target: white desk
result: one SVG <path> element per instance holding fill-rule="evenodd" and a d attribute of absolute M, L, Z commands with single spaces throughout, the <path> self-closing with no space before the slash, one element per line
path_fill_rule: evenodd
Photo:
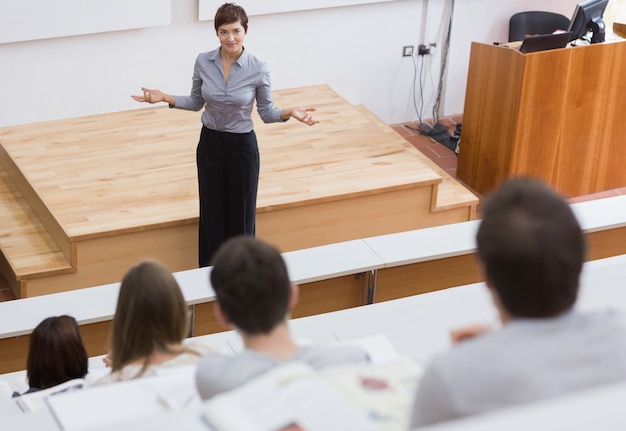
<path fill-rule="evenodd" d="M 623 383 L 587 390 L 539 402 L 502 409 L 482 415 L 478 415 L 425 427 L 418 429 L 425 431 L 499 431 L 558 430 L 581 431 L 595 430 L 610 431 L 622 431 L 626 422 L 626 411 L 623 407 L 626 396 L 626 384 Z"/>
<path fill-rule="evenodd" d="M 139 430 L 162 431 L 182 430 L 187 431 L 211 431 L 207 423 L 202 419 L 200 409 L 189 412 L 183 411 L 170 411 L 144 418 L 134 420 L 123 423 L 116 423 L 114 427 L 114 431 L 135 431 Z M 90 431 L 112 431 L 111 425 L 105 425 L 107 426 L 90 428 Z"/>
<path fill-rule="evenodd" d="M 21 412 L 8 414 L 2 416 L 2 430 L 21 431 L 30 431 L 34 430 L 51 431 L 55 431 L 60 429 L 50 412 L 44 409 L 43 411 L 27 414 Z"/>
<path fill-rule="evenodd" d="M 475 235 L 479 225 L 479 220 L 374 237 L 283 253 L 292 281 L 301 284 L 359 273 L 374 273 L 381 269 L 465 254 L 475 253 Z M 74 316 L 80 324 L 85 324 L 110 320 L 114 313 L 120 283 L 106 285 L 38 297 L 28 298 L 0 303 L 0 315 L 4 316 L 0 323 L 0 339 L 29 334 L 40 321 L 52 315 L 68 314 Z M 626 226 L 626 196 L 620 196 L 573 204 L 571 206 L 586 233 Z M 209 282 L 210 268 L 200 268 L 175 273 L 188 305 L 193 305 L 214 300 L 214 293 Z"/>
<path fill-rule="evenodd" d="M 0 302 L 0 315 L 4 316 L 0 323 L 0 339 L 30 334 L 36 325 L 49 316 L 67 314 L 73 316 L 81 325 L 111 320 L 114 315 L 120 283 L 110 284 L 37 297 L 20 299 L 12 301 Z M 355 240 L 291 252 L 283 253 L 292 281 L 300 284 L 370 271 L 383 267 L 384 264 L 380 257 L 360 240 Z M 215 297 L 209 278 L 211 267 L 179 271 L 174 273 L 188 305 L 194 305 L 213 301 Z"/>
<path fill-rule="evenodd" d="M 479 220 L 452 224 L 393 234 L 364 238 L 363 242 L 378 254 L 384 262 L 384 267 L 387 268 L 442 258 L 474 253 L 476 247 L 475 242 L 475 237 L 479 224 Z"/>
<path fill-rule="evenodd" d="M 319 343 L 344 343 L 378 334 L 384 334 L 399 353 L 414 359 L 419 365 L 426 365 L 432 356 L 450 347 L 449 331 L 457 327 L 478 322 L 494 322 L 497 313 L 491 302 L 488 292 L 482 282 L 431 293 L 329 313 L 292 320 L 290 326 L 295 339 Z M 626 255 L 586 263 L 583 270 L 578 307 L 584 310 L 615 308 L 626 311 L 626 291 L 621 284 L 626 277 Z M 228 332 L 197 337 L 220 345 L 227 344 L 234 355 L 243 348 L 240 338 L 235 332 Z M 184 419 L 191 429 L 195 429 L 197 417 L 191 413 Z M 179 413 L 165 414 L 164 424 L 181 418 Z M 11 413 L 11 422 L 20 425 L 19 420 Z M 451 428 L 450 431 L 458 429 L 480 429 L 476 428 Z M 123 429 L 130 429 L 131 424 L 125 424 Z M 155 418 L 149 418 L 150 423 L 154 423 Z"/>
<path fill-rule="evenodd" d="M 384 268 L 392 267 L 465 254 L 474 253 L 476 249 L 475 238 L 481 220 L 464 222 L 366 238 L 361 239 L 384 261 Z M 586 233 L 626 226 L 626 196 L 619 196 L 578 203 L 570 205 L 581 226 L 582 230 Z"/>
<path fill-rule="evenodd" d="M 344 242 L 283 253 L 284 258 L 292 281 L 299 284 L 303 284 L 376 270 L 385 267 L 385 262 L 377 253 L 362 240 L 353 240 Z"/>
<path fill-rule="evenodd" d="M 626 226 L 626 196 L 617 196 L 572 204 L 571 207 L 577 218 L 584 232 L 588 233 Z"/>
<path fill-rule="evenodd" d="M 100 322 L 112 319 L 116 306 L 120 283 L 113 283 L 105 285 L 10 301 L 0 302 L 0 313 L 3 317 L 0 323 L 0 338 L 5 338 L 29 334 L 44 318 L 66 314 L 74 317 L 80 325 Z M 208 281 L 208 268 L 201 268 L 192 270 L 173 273 L 179 283 L 185 299 L 189 305 L 212 301 L 214 297 L 214 293 Z"/>
<path fill-rule="evenodd" d="M 346 342 L 379 334 L 385 335 L 398 352 L 411 358 L 421 365 L 425 365 L 433 355 L 450 347 L 450 330 L 475 323 L 497 324 L 497 313 L 484 282 L 439 291 L 328 313 L 291 320 L 290 325 L 293 336 L 298 340 L 327 344 Z M 584 310 L 611 308 L 626 311 L 626 290 L 620 281 L 626 279 L 626 254 L 585 263 L 583 270 L 577 308 Z M 228 344 L 234 352 L 240 352 L 244 346 L 234 330 L 222 333 L 203 336 L 208 341 Z"/>

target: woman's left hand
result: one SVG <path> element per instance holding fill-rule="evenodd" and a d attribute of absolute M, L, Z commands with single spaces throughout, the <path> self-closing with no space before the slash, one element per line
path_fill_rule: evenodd
<path fill-rule="evenodd" d="M 313 107 L 298 107 L 296 108 L 292 108 L 289 112 L 290 116 L 298 120 L 303 123 L 311 126 L 320 122 L 313 118 L 310 113 L 317 110 Z"/>

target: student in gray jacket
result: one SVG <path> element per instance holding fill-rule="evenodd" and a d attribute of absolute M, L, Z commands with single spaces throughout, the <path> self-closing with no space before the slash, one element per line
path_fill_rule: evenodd
<path fill-rule="evenodd" d="M 317 369 L 336 364 L 366 362 L 368 355 L 358 346 L 299 346 L 291 337 L 288 325 L 290 310 L 298 301 L 298 287 L 290 282 L 286 266 L 279 251 L 275 247 L 249 236 L 237 236 L 225 242 L 215 255 L 210 277 L 216 296 L 215 310 L 218 320 L 237 331 L 243 338 L 245 350 L 235 357 L 216 354 L 210 354 L 202 358 L 197 369 L 196 384 L 202 398 L 207 399 L 219 393 L 231 390 L 285 362 L 292 361 L 301 361 Z"/>
<path fill-rule="evenodd" d="M 582 231 L 571 209 L 563 198 L 537 180 L 520 178 L 508 181 L 488 199 L 477 235 L 478 255 L 483 267 L 487 286 L 500 313 L 502 329 L 469 337 L 432 361 L 419 384 L 411 421 L 413 427 L 484 412 L 511 405 L 534 401 L 626 379 L 626 320 L 623 315 L 611 312 L 582 313 L 574 309 L 586 247 Z"/>

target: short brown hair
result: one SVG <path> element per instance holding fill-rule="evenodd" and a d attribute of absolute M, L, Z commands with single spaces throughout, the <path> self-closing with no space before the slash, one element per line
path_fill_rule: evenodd
<path fill-rule="evenodd" d="M 242 7 L 237 5 L 233 3 L 225 3 L 219 7 L 216 13 L 214 20 L 214 25 L 216 32 L 220 26 L 233 23 L 239 21 L 243 28 L 247 33 L 248 27 L 248 18 L 246 12 Z"/>
<path fill-rule="evenodd" d="M 72 316 L 63 315 L 47 318 L 37 325 L 30 336 L 26 370 L 30 388 L 46 389 L 76 378 L 83 378 L 88 372 L 88 356 L 82 340 L 76 320 Z"/>
<path fill-rule="evenodd" d="M 168 345 L 181 343 L 187 337 L 189 326 L 189 313 L 185 300 L 178 284 L 171 272 L 159 262 L 152 260 L 144 260 L 126 273 L 121 284 L 111 332 L 111 349 L 112 371 L 114 372 L 133 362 L 144 359 L 144 367 L 139 376 L 148 364 L 148 357 L 155 352 L 169 352 Z"/>
<path fill-rule="evenodd" d="M 576 301 L 580 275 L 586 252 L 586 243 L 578 221 L 565 199 L 539 180 L 528 178 L 517 178 L 508 181 L 488 197 L 477 236 L 477 250 L 487 275 L 503 307 L 514 317 L 552 317 L 571 308 Z"/>
<path fill-rule="evenodd" d="M 212 262 L 213 267 L 210 274 L 210 279 L 220 308 L 233 325 L 249 335 L 267 334 L 287 318 L 291 296 L 291 284 L 285 263 L 278 249 L 271 245 L 248 235 L 241 235 L 229 239 L 218 249 Z"/>

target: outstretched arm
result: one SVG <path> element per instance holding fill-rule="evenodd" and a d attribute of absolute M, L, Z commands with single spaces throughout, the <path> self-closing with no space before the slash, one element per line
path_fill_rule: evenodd
<path fill-rule="evenodd" d="M 159 90 L 155 89 L 149 89 L 142 86 L 143 95 L 131 95 L 131 98 L 139 102 L 146 102 L 152 104 L 160 102 L 166 102 L 171 105 L 175 105 L 175 100 L 174 96 L 164 93 Z"/>
<path fill-rule="evenodd" d="M 297 107 L 293 108 L 285 109 L 282 111 L 280 116 L 282 120 L 286 120 L 291 117 L 292 117 L 303 123 L 311 126 L 320 122 L 313 118 L 310 113 L 317 110 L 313 107 Z"/>

